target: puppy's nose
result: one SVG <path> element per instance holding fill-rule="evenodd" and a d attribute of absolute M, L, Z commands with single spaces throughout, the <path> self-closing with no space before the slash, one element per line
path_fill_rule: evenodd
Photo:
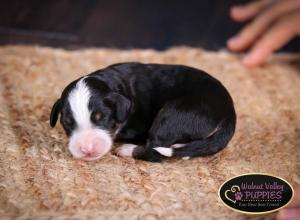
<path fill-rule="evenodd" d="M 94 151 L 95 147 L 94 148 L 95 144 L 93 143 L 86 143 L 82 145 L 81 144 L 80 149 L 81 151 L 86 154 L 92 153 Z"/>
<path fill-rule="evenodd" d="M 99 156 L 101 152 L 103 149 L 103 142 L 102 144 L 101 140 L 95 139 L 93 140 L 91 140 L 84 143 L 81 143 L 79 146 L 80 151 L 84 154 L 85 157 L 95 157 Z"/>

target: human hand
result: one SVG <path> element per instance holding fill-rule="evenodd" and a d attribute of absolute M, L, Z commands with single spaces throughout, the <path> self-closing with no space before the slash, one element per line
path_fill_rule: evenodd
<path fill-rule="evenodd" d="M 299 220 L 300 218 L 300 185 L 298 185 L 294 188 L 295 194 L 293 200 L 288 206 L 283 209 L 282 209 L 277 213 L 276 218 L 278 220 Z"/>
<path fill-rule="evenodd" d="M 251 67 L 257 66 L 264 62 L 270 54 L 283 46 L 293 38 L 300 35 L 300 0 L 258 0 L 256 1 L 252 1 L 244 5 L 237 6 L 233 6 L 230 11 L 230 15 L 232 19 L 238 22 L 241 22 L 249 20 L 253 18 L 253 20 L 248 24 L 236 35 L 228 40 L 227 45 L 230 50 L 235 51 L 241 51 L 250 48 L 248 54 L 243 58 L 243 62 L 246 66 Z"/>

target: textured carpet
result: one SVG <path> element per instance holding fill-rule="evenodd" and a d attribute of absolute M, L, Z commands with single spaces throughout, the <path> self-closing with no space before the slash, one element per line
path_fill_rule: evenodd
<path fill-rule="evenodd" d="M 251 172 L 266 172 L 285 178 L 293 184 L 300 181 L 300 55 L 278 55 L 273 57 L 262 67 L 250 70 L 245 68 L 240 64 L 238 56 L 223 52 L 217 53 L 188 48 L 176 48 L 163 52 L 157 52 L 150 50 L 136 50 L 126 51 L 99 49 L 92 49 L 73 51 L 36 47 L 9 46 L 0 48 L 0 215 L 1 219 L 88 219 L 92 218 L 101 219 L 241 219 L 263 218 L 238 213 L 224 207 L 217 195 L 218 188 L 227 179 L 236 175 Z M 123 61 L 132 61 L 183 64 L 206 70 L 221 81 L 229 90 L 234 100 L 238 117 L 237 129 L 234 137 L 226 149 L 213 156 L 185 161 L 181 160 L 172 160 L 157 164 L 118 157 L 110 153 L 99 161 L 86 162 L 73 159 L 67 149 L 67 140 L 60 125 L 50 130 L 48 118 L 53 103 L 58 97 L 65 86 L 72 80 L 80 76 L 113 63 Z M 269 219 L 274 215 L 270 214 L 262 217 Z"/>

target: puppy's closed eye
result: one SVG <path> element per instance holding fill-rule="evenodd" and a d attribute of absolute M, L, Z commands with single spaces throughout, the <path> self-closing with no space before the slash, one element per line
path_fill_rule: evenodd
<path fill-rule="evenodd" d="M 99 112 L 96 111 L 92 113 L 91 116 L 91 120 L 94 122 L 99 122 L 102 118 L 102 114 Z"/>
<path fill-rule="evenodd" d="M 72 117 L 68 116 L 64 118 L 64 121 L 67 126 L 72 127 L 74 124 L 74 119 Z"/>

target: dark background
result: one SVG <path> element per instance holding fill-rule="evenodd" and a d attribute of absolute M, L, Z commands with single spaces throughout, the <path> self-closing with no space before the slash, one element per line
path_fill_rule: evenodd
<path fill-rule="evenodd" d="M 243 25 L 232 22 L 229 16 L 229 9 L 231 5 L 247 2 L 246 0 L 192 0 L 188 1 L 164 0 L 159 1 L 151 0 L 49 0 L 11 0 L 1 2 L 0 13 L 0 44 L 34 44 L 75 49 L 85 47 L 93 47 L 142 48 L 152 48 L 160 50 L 177 45 L 185 45 L 199 47 L 214 50 L 226 47 L 226 40 L 240 29 Z M 299 40 L 295 40 L 283 49 L 291 51 L 300 51 L 300 46 Z"/>

